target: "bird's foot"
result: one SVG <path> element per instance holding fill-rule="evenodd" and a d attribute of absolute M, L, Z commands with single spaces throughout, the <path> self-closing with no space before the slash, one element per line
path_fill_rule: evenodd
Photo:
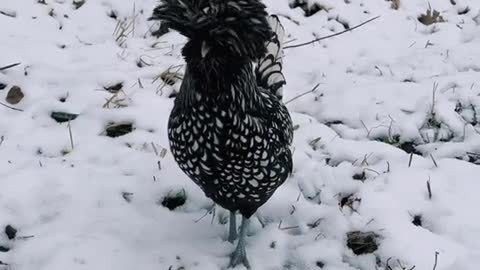
<path fill-rule="evenodd" d="M 248 269 L 250 269 L 250 264 L 247 258 L 246 249 L 246 235 L 247 229 L 249 222 L 248 218 L 245 218 L 243 215 L 242 219 L 242 223 L 240 227 L 240 231 L 239 238 L 235 251 L 232 253 L 229 267 L 235 267 L 240 264 L 242 264 Z"/>
<path fill-rule="evenodd" d="M 233 268 L 241 264 L 242 264 L 248 269 L 250 269 L 250 264 L 248 260 L 245 248 L 245 245 L 239 243 L 239 244 L 233 253 L 231 254 L 229 267 Z"/>

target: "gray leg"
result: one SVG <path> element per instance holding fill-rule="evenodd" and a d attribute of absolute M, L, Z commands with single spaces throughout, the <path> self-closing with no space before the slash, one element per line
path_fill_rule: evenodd
<path fill-rule="evenodd" d="M 250 265 L 247 256 L 245 248 L 246 244 L 245 242 L 246 240 L 246 234 L 247 228 L 249 224 L 249 219 L 246 218 L 242 216 L 242 223 L 240 227 L 240 231 L 239 240 L 237 246 L 235 250 L 232 254 L 231 256 L 230 267 L 234 267 L 240 264 L 242 264 L 249 269 L 250 269 Z"/>
<path fill-rule="evenodd" d="M 238 237 L 236 223 L 236 216 L 235 211 L 230 211 L 229 231 L 228 241 L 231 243 L 233 243 L 237 238 Z"/>

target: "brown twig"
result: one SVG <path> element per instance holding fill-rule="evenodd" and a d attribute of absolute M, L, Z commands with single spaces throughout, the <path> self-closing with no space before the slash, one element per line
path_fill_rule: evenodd
<path fill-rule="evenodd" d="M 301 47 L 309 45 L 319 41 L 327 39 L 333 37 L 338 36 L 347 32 L 349 32 L 354 30 L 377 19 L 381 17 L 380 16 L 376 16 L 376 17 L 370 19 L 360 24 L 353 27 L 337 33 L 322 37 L 315 39 L 311 41 L 299 44 L 287 46 L 283 48 L 285 49 L 288 49 Z"/>

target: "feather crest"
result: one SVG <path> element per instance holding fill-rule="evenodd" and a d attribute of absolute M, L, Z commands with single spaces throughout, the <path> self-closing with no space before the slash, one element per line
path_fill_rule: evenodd
<path fill-rule="evenodd" d="M 267 14 L 265 5 L 258 0 L 162 0 L 159 6 L 155 8 L 151 19 L 160 21 L 167 24 L 169 28 L 174 29 L 191 40 L 205 40 L 237 56 L 256 60 L 264 56 L 267 51 L 265 43 L 269 41 L 273 34 L 267 19 Z"/>

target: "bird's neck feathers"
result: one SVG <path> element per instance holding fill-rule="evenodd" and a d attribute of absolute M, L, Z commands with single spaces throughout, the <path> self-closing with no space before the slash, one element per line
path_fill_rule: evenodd
<path fill-rule="evenodd" d="M 188 111 L 192 108 L 202 104 L 208 107 L 225 106 L 233 110 L 244 111 L 251 109 L 253 103 L 257 102 L 258 90 L 252 65 L 251 63 L 221 63 L 215 62 L 211 59 L 212 62 L 204 61 L 199 62 L 195 61 L 187 62 L 186 70 L 179 94 L 176 99 L 175 103 L 178 109 Z"/>
<path fill-rule="evenodd" d="M 226 92 L 230 92 L 230 89 L 235 88 L 242 92 L 253 92 L 254 84 L 243 87 L 238 87 L 238 84 L 244 82 L 255 82 L 255 75 L 254 75 L 252 62 L 247 59 L 216 57 L 213 55 L 205 58 L 191 58 L 186 57 L 187 61 L 187 70 L 185 78 L 191 80 L 192 82 L 189 89 L 203 95 L 216 96 L 222 95 Z"/>

